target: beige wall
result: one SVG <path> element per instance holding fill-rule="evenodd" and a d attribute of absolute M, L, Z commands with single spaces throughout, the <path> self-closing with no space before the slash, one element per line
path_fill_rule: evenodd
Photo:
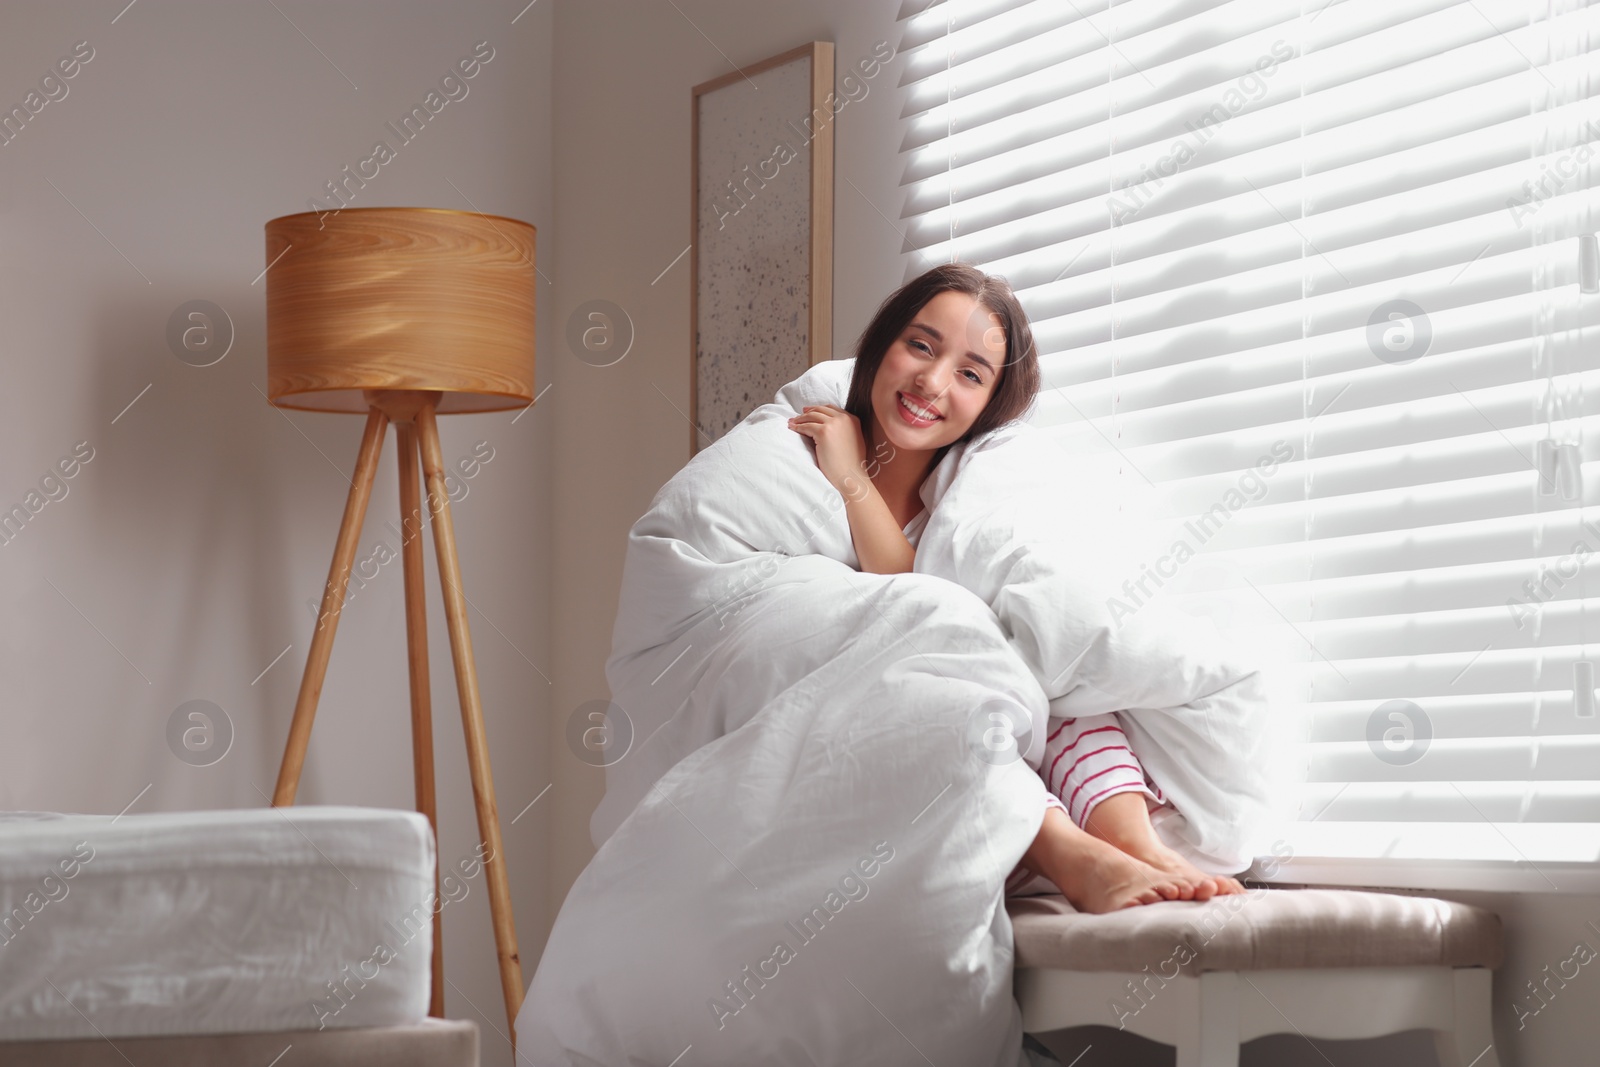
<path fill-rule="evenodd" d="M 87 39 L 95 54 L 0 154 L 0 499 L 8 509 L 76 442 L 89 441 L 95 456 L 0 554 L 0 724 L 0 807 L 116 813 L 140 795 L 132 812 L 261 806 L 271 793 L 314 617 L 304 603 L 321 592 L 362 426 L 360 417 L 276 412 L 256 390 L 265 387 L 263 223 L 300 210 L 347 164 L 352 165 L 480 39 L 495 56 L 357 196 L 353 205 L 472 207 L 534 222 L 546 275 L 555 261 L 551 173 L 552 10 L 545 0 L 517 22 L 500 2 L 310 3 L 209 3 L 144 0 L 118 16 L 121 3 L 7 3 L 0 11 L 0 103 L 18 102 L 57 59 Z M 511 818 L 550 781 L 543 723 L 552 712 L 550 641 L 552 410 L 543 403 L 512 426 L 510 414 L 441 419 L 447 462 L 486 439 L 495 451 L 455 510 L 497 779 L 515 907 L 530 940 L 542 938 L 548 826 Z M 298 801 L 409 808 L 413 800 L 399 562 L 386 565 L 345 610 Z M 482 877 L 444 912 L 449 1014 L 474 1019 L 483 1007 L 485 1064 L 509 1063 L 490 928 Z M 434 585 L 430 637 L 441 811 L 441 857 L 447 865 L 472 853 L 476 836 L 440 597 Z M 165 342 L 166 319 L 179 304 L 198 297 L 224 307 L 237 329 L 232 351 L 213 367 L 180 363 Z M 164 740 L 168 715 L 192 698 L 221 705 L 237 730 L 232 750 L 210 768 L 180 763 Z M 385 455 L 360 550 L 398 542 L 382 523 L 398 513 L 393 444 Z M 540 294 L 541 382 L 559 360 L 548 289 Z"/>

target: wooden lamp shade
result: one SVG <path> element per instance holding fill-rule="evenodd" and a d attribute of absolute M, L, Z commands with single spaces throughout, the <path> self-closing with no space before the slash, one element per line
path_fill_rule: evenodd
<path fill-rule="evenodd" d="M 535 359 L 535 228 L 522 220 L 433 208 L 347 208 L 337 213 L 309 212 L 275 218 L 266 224 L 268 397 L 277 407 L 364 414 L 370 409 L 364 390 L 439 390 L 439 414 L 522 408 L 533 400 Z"/>
<path fill-rule="evenodd" d="M 515 1020 L 524 992 L 486 733 L 436 415 L 524 408 L 534 400 L 535 227 L 515 219 L 442 209 L 369 208 L 283 216 L 266 223 L 268 397 L 278 407 L 365 414 L 367 418 L 273 797 L 274 806 L 293 805 L 387 428 L 396 428 L 416 807 L 437 828 L 422 535 L 431 529 L 451 649 L 508 1026 L 515 1046 Z M 430 1015 L 443 1016 L 442 922 L 435 908 Z"/>

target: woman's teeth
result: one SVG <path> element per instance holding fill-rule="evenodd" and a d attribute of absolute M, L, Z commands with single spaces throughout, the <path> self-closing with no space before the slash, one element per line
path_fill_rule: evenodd
<path fill-rule="evenodd" d="M 942 417 L 931 410 L 921 406 L 910 400 L 903 393 L 898 395 L 900 404 L 920 420 L 927 421 L 936 421 Z"/>

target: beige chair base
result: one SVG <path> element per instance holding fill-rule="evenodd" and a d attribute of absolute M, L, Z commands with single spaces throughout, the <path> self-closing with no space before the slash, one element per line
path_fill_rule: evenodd
<path fill-rule="evenodd" d="M 1474 967 L 1418 966 L 1289 970 L 1220 971 L 1166 978 L 1147 969 L 1136 974 L 1023 968 L 1016 971 L 1014 987 L 1026 1033 L 1037 1034 L 1082 1025 L 1110 1025 L 1177 1048 L 1176 1067 L 1238 1067 L 1240 1044 L 1264 1035 L 1288 1032 L 1311 1038 L 1352 1039 L 1376 1037 L 1414 1029 L 1433 1030 L 1441 1067 L 1501 1067 L 1493 1045 L 1491 1002 L 1492 970 Z"/>

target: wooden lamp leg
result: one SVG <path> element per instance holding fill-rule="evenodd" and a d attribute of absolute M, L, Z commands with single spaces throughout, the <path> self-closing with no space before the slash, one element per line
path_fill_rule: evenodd
<path fill-rule="evenodd" d="M 480 837 L 490 851 L 484 862 L 509 1032 L 515 1049 L 515 1020 L 524 994 L 513 916 L 480 698 L 446 484 L 446 476 L 435 416 L 436 393 L 417 410 L 416 421 L 432 519 L 433 533 L 462 716 L 470 772 Z"/>
<path fill-rule="evenodd" d="M 313 722 L 331 651 L 388 423 L 388 415 L 373 406 L 368 417 L 319 612 L 274 793 L 273 807 L 293 805 L 303 766 Z"/>
<path fill-rule="evenodd" d="M 419 455 L 414 423 L 397 421 L 400 511 L 402 516 L 402 558 L 405 594 L 416 808 L 426 816 L 438 842 L 427 634 L 422 536 L 425 518 L 421 508 L 418 471 Z M 442 910 L 439 906 L 439 874 L 436 862 L 433 918 L 432 983 L 429 1015 L 444 1018 L 442 943 Z"/>

